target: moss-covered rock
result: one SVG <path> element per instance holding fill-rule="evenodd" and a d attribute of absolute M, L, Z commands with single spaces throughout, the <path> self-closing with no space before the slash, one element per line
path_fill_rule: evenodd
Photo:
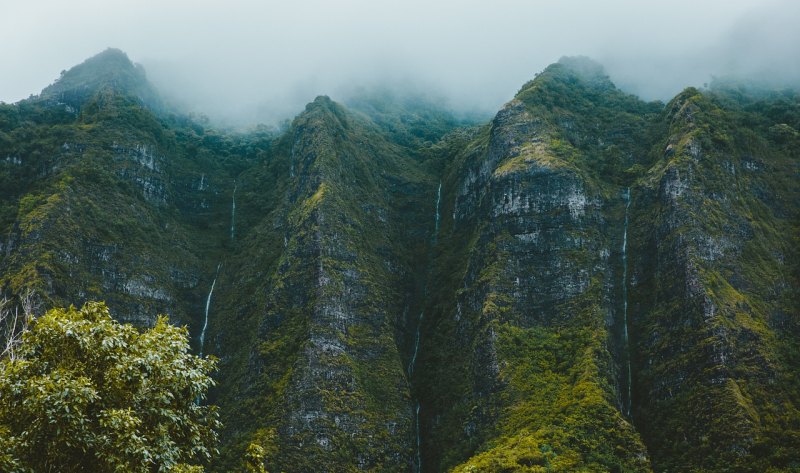
<path fill-rule="evenodd" d="M 221 450 L 210 466 L 211 471 L 240 471 L 246 457 L 273 471 L 419 471 L 528 471 L 791 471 L 800 467 L 800 321 L 800 204 L 798 161 L 800 118 L 798 93 L 755 91 L 740 84 L 719 84 L 711 90 L 688 89 L 667 104 L 643 102 L 616 89 L 600 66 L 586 58 L 564 58 L 531 80 L 488 124 L 469 126 L 442 108 L 382 92 L 351 100 L 353 111 L 325 97 L 316 98 L 282 133 L 217 131 L 204 120 L 168 113 L 138 66 L 111 49 L 69 71 L 37 97 L 0 108 L 0 286 L 12 294 L 33 286 L 47 307 L 105 298 L 113 315 L 146 327 L 160 311 L 190 328 L 203 352 L 220 357 L 218 385 L 210 398 L 222 408 Z"/>

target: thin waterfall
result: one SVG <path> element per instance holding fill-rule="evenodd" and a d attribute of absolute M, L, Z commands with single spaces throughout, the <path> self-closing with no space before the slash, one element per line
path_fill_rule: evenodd
<path fill-rule="evenodd" d="M 416 455 L 414 469 L 415 473 L 420 473 L 422 469 L 421 443 L 420 412 L 420 403 L 418 399 L 415 399 L 415 417 Z M 418 318 L 415 332 L 414 345 L 411 358 L 407 370 L 408 378 L 411 379 L 415 368 L 420 345 L 420 340 L 421 328 L 424 318 L 424 310 L 421 310 Z M 442 193 L 442 182 L 440 181 L 438 185 L 435 205 L 434 226 L 434 230 L 431 241 L 432 246 L 436 246 L 440 225 L 440 208 Z M 423 289 L 423 293 L 427 298 L 427 274 Z"/>
<path fill-rule="evenodd" d="M 623 195 L 626 204 L 625 207 L 624 226 L 623 239 L 621 251 L 622 257 L 622 288 L 623 310 L 623 341 L 625 350 L 625 354 L 627 375 L 627 395 L 625 401 L 625 408 L 626 414 L 629 418 L 631 414 L 632 392 L 632 375 L 628 328 L 628 307 L 627 274 L 628 270 L 627 257 L 627 238 L 629 218 L 629 208 L 631 200 L 630 190 L 629 186 Z"/>
<path fill-rule="evenodd" d="M 420 473 L 422 469 L 421 448 L 421 443 L 420 424 L 419 420 L 420 404 L 417 399 L 415 407 L 415 423 L 416 445 L 416 472 Z"/>
<path fill-rule="evenodd" d="M 419 316 L 415 334 L 415 338 L 414 347 L 410 361 L 408 367 L 408 375 L 410 378 L 413 373 L 416 361 L 419 348 L 420 340 L 420 330 L 421 326 L 424 316 L 424 311 L 421 311 Z"/>
<path fill-rule="evenodd" d="M 292 146 L 291 150 L 290 163 L 290 178 L 294 178 L 295 176 L 294 168 L 295 156 L 295 145 L 297 142 L 297 137 L 295 134 L 295 142 Z"/>
<path fill-rule="evenodd" d="M 437 239 L 439 230 L 440 222 L 440 213 L 439 209 L 440 209 L 441 198 L 442 182 L 440 181 L 438 186 L 436 203 L 435 208 L 435 226 L 433 238 L 433 243 L 435 246 Z"/>
<path fill-rule="evenodd" d="M 236 180 L 234 181 L 234 185 L 232 197 L 231 219 L 230 232 L 230 236 L 232 242 L 235 236 L 235 217 L 236 205 L 235 196 L 237 188 Z"/>
<path fill-rule="evenodd" d="M 421 450 L 421 434 L 419 413 L 420 411 L 420 401 L 415 396 L 415 417 L 414 421 L 416 442 L 415 449 L 415 457 L 414 473 L 421 473 L 422 469 Z M 415 332 L 414 348 L 412 354 L 408 367 L 407 374 L 410 381 L 413 374 L 416 362 L 420 344 L 420 333 L 425 311 L 421 311 L 418 320 Z M 427 292 L 427 288 L 425 288 L 425 292 Z"/>
<path fill-rule="evenodd" d="M 221 267 L 221 263 L 219 263 L 216 270 L 215 276 L 206 300 L 204 322 L 200 336 L 200 342 L 199 355 L 202 359 L 203 354 L 204 344 L 207 327 L 208 326 L 209 314 L 210 305 L 217 278 Z"/>

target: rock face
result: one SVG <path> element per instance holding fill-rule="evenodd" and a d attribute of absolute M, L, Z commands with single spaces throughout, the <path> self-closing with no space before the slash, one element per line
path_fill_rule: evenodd
<path fill-rule="evenodd" d="M 786 205 L 797 207 L 796 160 L 749 130 L 738 129 L 735 115 L 696 90 L 688 89 L 669 103 L 663 117 L 669 124 L 666 148 L 661 141 L 654 152 L 667 148 L 642 184 L 638 199 L 634 199 L 635 283 L 630 293 L 636 306 L 633 321 L 635 389 L 634 404 L 644 438 L 649 440 L 656 470 L 672 471 L 686 464 L 713 471 L 732 464 L 742 469 L 764 470 L 796 464 L 797 450 L 787 444 L 799 445 L 787 422 L 797 418 L 797 386 L 792 367 L 797 353 L 797 318 L 785 314 L 797 313 L 796 298 L 796 247 L 792 250 L 787 237 L 797 230 L 797 219 L 784 212 Z"/>
<path fill-rule="evenodd" d="M 46 305 L 80 304 L 93 298 L 106 300 L 116 318 L 143 326 L 151 325 L 158 313 L 168 313 L 176 324 L 189 324 L 194 334 L 202 322 L 202 307 L 220 255 L 220 232 L 230 212 L 229 204 L 235 177 L 232 173 L 251 164 L 268 144 L 266 137 L 223 136 L 185 118 L 162 114 L 159 101 L 142 68 L 131 63 L 123 52 L 110 49 L 63 73 L 61 78 L 36 98 L 0 108 L 3 154 L 14 153 L 16 165 L 2 167 L 2 220 L 4 251 L 2 288 L 13 293 L 28 287 L 37 288 Z M 65 100 L 71 111 L 64 111 Z"/>
<path fill-rule="evenodd" d="M 573 71 L 560 63 L 527 87 L 497 115 L 485 133 L 485 140 L 470 147 L 452 174 L 453 220 L 443 227 L 442 249 L 435 263 L 439 277 L 454 281 L 436 293 L 429 336 L 434 339 L 423 349 L 422 375 L 448 382 L 428 384 L 422 399 L 427 443 L 426 469 L 439 472 L 459 464 L 457 471 L 517 469 L 549 466 L 561 470 L 621 468 L 627 471 L 649 471 L 647 451 L 630 421 L 620 411 L 620 349 L 616 329 L 622 306 L 618 302 L 620 227 L 623 203 L 619 188 L 587 174 L 582 161 L 591 159 L 589 146 L 570 138 L 555 124 L 571 119 L 570 110 L 555 112 L 538 102 L 551 97 L 562 75 L 575 78 Z M 576 123 L 568 132 L 579 134 L 584 142 L 598 142 L 601 135 L 626 154 L 632 154 L 637 146 L 607 136 L 604 129 L 583 129 Z M 610 87 L 594 75 L 591 82 L 577 78 L 576 93 Z M 586 121 L 608 111 L 600 99 L 583 105 Z M 439 364 L 433 362 L 455 346 L 466 347 L 456 362 Z M 615 98 L 647 110 L 614 90 Z"/>
<path fill-rule="evenodd" d="M 278 146 L 276 158 L 289 163 L 283 215 L 277 218 L 284 248 L 262 286 L 267 300 L 251 308 L 258 332 L 248 360 L 262 375 L 255 379 L 249 376 L 245 384 L 256 383 L 264 387 L 252 395 L 267 402 L 233 423 L 266 417 L 281 440 L 275 456 L 268 460 L 279 470 L 313 471 L 339 471 L 343 468 L 371 470 L 409 470 L 412 456 L 412 419 L 409 389 L 395 336 L 403 309 L 406 286 L 412 270 L 401 258 L 403 236 L 393 205 L 397 191 L 385 191 L 392 180 L 405 178 L 401 165 L 411 166 L 398 148 L 381 139 L 374 130 L 326 97 L 320 97 L 299 116 Z M 227 347 L 223 338 L 222 353 L 236 347 Z M 265 243 L 256 237 L 253 246 Z"/>
<path fill-rule="evenodd" d="M 35 287 L 45 306 L 105 299 L 118 319 L 146 327 L 162 312 L 198 337 L 208 315 L 201 351 L 221 358 L 214 399 L 224 419 L 221 450 L 210 471 L 239 471 L 248 444 L 263 446 L 268 471 L 790 471 L 800 467 L 800 346 L 800 287 L 797 95 L 750 92 L 722 85 L 704 92 L 689 88 L 668 104 L 645 103 L 616 89 L 597 63 L 569 57 L 549 67 L 524 87 L 488 124 L 467 126 L 432 105 L 383 97 L 358 99 L 350 110 L 324 96 L 309 104 L 284 133 L 223 134 L 191 119 L 164 112 L 142 69 L 111 49 L 69 71 L 37 98 L 0 107 L 0 285 L 7 294 Z"/>

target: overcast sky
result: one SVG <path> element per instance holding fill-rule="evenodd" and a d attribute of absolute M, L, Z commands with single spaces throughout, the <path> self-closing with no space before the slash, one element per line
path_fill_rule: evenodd
<path fill-rule="evenodd" d="M 354 87 L 381 84 L 441 95 L 457 109 L 496 110 L 536 73 L 563 55 L 586 55 L 602 62 L 617 85 L 646 99 L 668 99 L 687 85 L 702 85 L 713 74 L 740 73 L 800 81 L 800 0 L 559 0 L 466 0 L 452 1 L 416 0 L 393 1 L 371 0 L 213 0 L 0 0 L 0 101 L 13 102 L 39 92 L 64 70 L 109 47 L 121 48 L 135 62 L 141 63 L 160 90 L 193 110 L 218 118 L 251 122 L 289 116 L 300 111 L 304 103 L 323 93 L 343 101 Z"/>

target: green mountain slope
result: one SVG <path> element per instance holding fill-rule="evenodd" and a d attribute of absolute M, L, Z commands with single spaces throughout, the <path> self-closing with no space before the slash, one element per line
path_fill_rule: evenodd
<path fill-rule="evenodd" d="M 79 102 L 53 104 L 49 93 L 16 105 L 3 105 L 3 155 L 8 157 L 3 165 L 3 229 L 5 234 L 2 285 L 14 293 L 25 287 L 37 288 L 48 304 L 62 305 L 100 298 L 108 300 L 113 313 L 121 319 L 149 326 L 158 312 L 169 312 L 178 323 L 195 324 L 205 280 L 214 272 L 205 255 L 220 251 L 228 226 L 219 224 L 228 213 L 227 205 L 237 168 L 257 159 L 258 137 L 223 136 L 174 116 L 156 114 L 131 95 L 125 85 L 113 86 L 104 83 L 72 83 L 86 96 Z M 124 57 L 127 70 L 114 75 L 136 74 L 138 70 Z M 72 71 L 65 74 L 59 86 L 75 76 Z M 96 62 L 96 58 L 76 67 L 81 70 Z M 107 64 L 101 61 L 101 74 Z"/>
<path fill-rule="evenodd" d="M 472 124 L 425 100 L 375 92 L 351 99 L 348 107 L 319 96 L 282 133 L 221 131 L 167 109 L 143 72 L 118 50 L 108 50 L 66 72 L 39 96 L 0 109 L 0 288 L 9 295 L 34 287 L 45 307 L 105 299 L 116 318 L 148 327 L 159 313 L 168 313 L 173 323 L 189 325 L 199 352 L 221 358 L 212 400 L 220 406 L 223 444 L 209 471 L 240 471 L 247 445 L 261 445 L 268 471 L 791 471 L 800 467 L 800 321 L 799 191 L 800 101 L 796 92 L 757 91 L 736 83 L 720 83 L 705 92 L 689 88 L 667 104 L 643 102 L 616 89 L 598 64 L 584 58 L 564 58 L 531 80 L 488 124 Z"/>
<path fill-rule="evenodd" d="M 212 323 L 211 334 L 217 334 L 223 361 L 230 359 L 231 381 L 224 372 L 219 393 L 224 404 L 243 404 L 228 421 L 240 450 L 254 439 L 274 454 L 268 459 L 271 469 L 337 471 L 350 469 L 407 470 L 411 462 L 413 437 L 410 397 L 401 353 L 404 327 L 404 307 L 413 303 L 416 257 L 414 234 L 423 231 L 404 211 L 416 205 L 429 184 L 405 149 L 382 138 L 376 127 L 323 96 L 308 106 L 274 147 L 272 159 L 282 162 L 283 191 L 276 208 L 244 238 L 236 272 L 220 282 L 233 285 L 222 298 L 229 297 L 221 316 Z M 235 328 L 242 319 L 248 322 L 249 330 Z M 239 337 L 248 337 L 245 345 Z"/>
<path fill-rule="evenodd" d="M 619 268 L 623 198 L 614 171 L 634 164 L 641 152 L 653 107 L 615 90 L 596 65 L 580 60 L 553 65 L 521 90 L 453 163 L 445 187 L 441 248 L 436 257 L 437 277 L 450 282 L 433 297 L 423 361 L 426 391 L 423 401 L 429 430 L 427 466 L 434 471 L 450 468 L 477 453 L 457 471 L 484 471 L 552 469 L 556 471 L 619 469 L 636 472 L 649 470 L 645 448 L 621 407 L 627 402 L 621 389 L 618 339 L 614 330 L 621 312 L 617 288 L 621 276 Z"/>
<path fill-rule="evenodd" d="M 797 257 L 798 214 L 797 143 L 787 143 L 773 130 L 791 127 L 774 123 L 769 117 L 743 109 L 720 96 L 688 89 L 669 103 L 662 118 L 668 129 L 651 153 L 659 159 L 634 188 L 632 253 L 634 259 L 631 283 L 635 371 L 635 414 L 659 470 L 675 471 L 687 465 L 712 471 L 765 471 L 770 467 L 796 467 L 799 454 L 797 359 L 798 354 Z"/>

